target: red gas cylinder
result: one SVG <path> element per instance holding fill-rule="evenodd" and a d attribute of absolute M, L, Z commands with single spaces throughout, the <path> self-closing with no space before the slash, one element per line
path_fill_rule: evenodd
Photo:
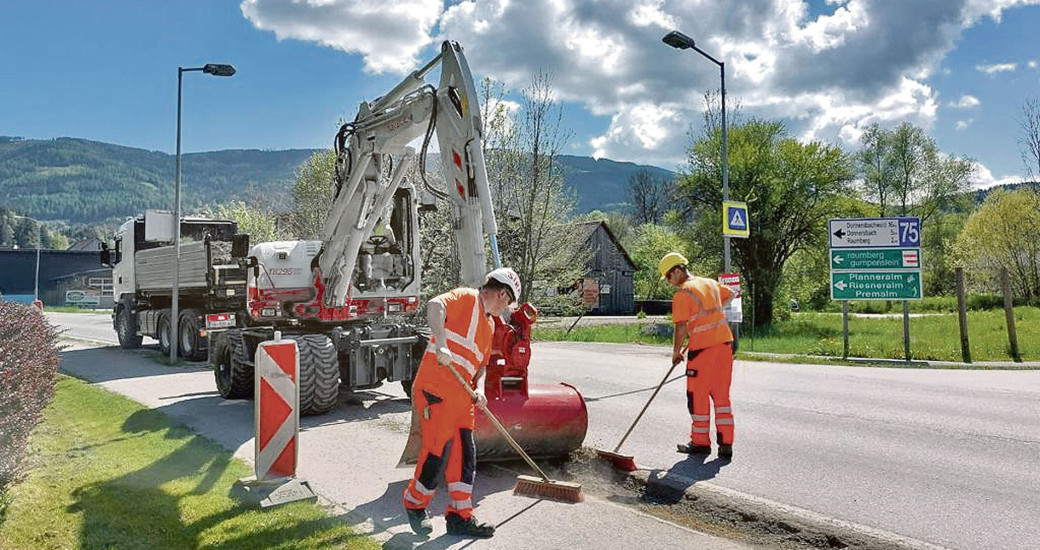
<path fill-rule="evenodd" d="M 528 384 L 528 366 L 530 359 L 530 328 L 538 313 L 531 304 L 526 303 L 506 321 L 495 316 L 495 334 L 485 380 L 485 392 L 490 410 L 525 451 L 533 457 L 561 457 L 580 447 L 587 431 L 588 419 L 584 399 L 574 387 L 567 384 Z M 476 437 L 478 457 L 483 460 L 517 459 L 518 455 L 479 409 L 476 414 Z"/>

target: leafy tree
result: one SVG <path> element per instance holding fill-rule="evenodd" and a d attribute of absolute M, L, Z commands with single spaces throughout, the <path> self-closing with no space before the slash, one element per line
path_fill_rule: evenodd
<path fill-rule="evenodd" d="M 826 221 L 831 213 L 830 202 L 845 191 L 852 177 L 852 163 L 839 148 L 818 142 L 802 143 L 789 137 L 782 122 L 753 119 L 734 125 L 729 131 L 730 196 L 748 203 L 751 221 L 751 238 L 731 240 L 734 260 L 745 281 L 756 289 L 752 302 L 756 327 L 771 323 L 774 317 L 774 300 L 777 296 L 784 266 L 794 253 L 811 245 L 826 234 Z M 712 130 L 689 147 L 689 172 L 680 176 L 678 196 L 696 221 L 694 237 L 707 249 L 720 250 L 719 212 L 722 201 L 721 186 L 720 131 Z"/>
<path fill-rule="evenodd" d="M 976 291 L 990 292 L 1000 287 L 999 275 L 1002 268 L 1008 269 L 1012 290 L 1015 295 L 1030 298 L 1040 297 L 1040 242 L 1035 238 L 1040 232 L 1040 191 L 1024 188 L 1013 191 L 996 190 L 990 193 L 983 204 L 968 220 L 956 241 L 956 261 L 964 266 L 969 282 Z"/>
<path fill-rule="evenodd" d="M 298 170 L 292 193 L 293 204 L 292 209 L 292 231 L 298 239 L 319 239 L 325 222 L 328 216 L 334 197 L 336 153 L 330 149 L 323 151 L 315 152 Z"/>
<path fill-rule="evenodd" d="M 863 134 L 861 138 L 862 149 L 854 155 L 857 171 L 861 179 L 861 187 L 866 198 L 878 205 L 878 216 L 885 217 L 889 200 L 895 186 L 895 171 L 894 160 L 890 152 L 891 146 L 891 135 L 880 128 L 878 124 L 874 122 Z"/>
<path fill-rule="evenodd" d="M 686 239 L 677 231 L 665 225 L 646 223 L 636 229 L 633 243 L 627 250 L 636 266 L 634 277 L 635 296 L 639 299 L 670 299 L 675 292 L 668 284 L 661 280 L 657 268 L 659 260 L 668 252 L 679 252 L 696 264 L 698 256 L 690 246 L 690 241 Z"/>
<path fill-rule="evenodd" d="M 277 217 L 271 210 L 244 202 L 236 199 L 220 205 L 206 213 L 207 217 L 223 219 L 229 219 L 237 223 L 239 232 L 249 234 L 251 244 L 281 240 L 287 238 L 284 231 L 277 227 Z"/>

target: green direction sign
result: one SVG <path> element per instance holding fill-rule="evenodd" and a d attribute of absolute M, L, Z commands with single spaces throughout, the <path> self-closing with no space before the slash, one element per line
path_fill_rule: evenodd
<path fill-rule="evenodd" d="M 920 273 L 916 271 L 871 271 L 867 272 L 831 272 L 831 295 L 833 300 L 860 300 L 871 299 L 894 300 L 916 300 L 922 298 L 922 287 Z"/>
<path fill-rule="evenodd" d="M 830 249 L 831 270 L 901 269 L 920 269 L 920 250 L 915 248 L 911 249 L 902 249 L 891 248 L 887 249 Z"/>

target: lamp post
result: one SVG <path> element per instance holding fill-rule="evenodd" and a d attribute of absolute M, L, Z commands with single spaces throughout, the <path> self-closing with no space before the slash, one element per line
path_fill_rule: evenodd
<path fill-rule="evenodd" d="M 24 219 L 31 220 L 35 223 L 37 230 L 36 253 L 36 259 L 34 285 L 34 304 L 39 300 L 39 279 L 40 259 L 42 240 L 42 223 L 34 218 L 15 214 L 14 217 Z"/>
<path fill-rule="evenodd" d="M 663 42 L 679 50 L 692 49 L 720 67 L 721 90 L 722 142 L 721 146 L 722 162 L 722 173 L 723 193 L 722 198 L 724 202 L 729 200 L 728 163 L 727 151 L 728 147 L 726 113 L 725 68 L 725 63 L 720 61 L 698 48 L 692 38 L 677 31 L 671 31 L 662 38 Z M 724 266 L 727 273 L 731 271 L 730 237 L 723 234 L 724 246 Z"/>
<path fill-rule="evenodd" d="M 233 76 L 236 71 L 232 65 L 224 64 L 207 64 L 202 67 L 178 67 L 178 74 L 176 149 L 175 180 L 175 201 L 173 226 L 175 252 L 170 325 L 170 364 L 176 363 L 179 344 L 178 320 L 179 314 L 179 274 L 180 240 L 181 172 L 181 123 L 182 101 L 182 87 L 183 73 L 188 72 L 199 71 L 216 76 Z"/>

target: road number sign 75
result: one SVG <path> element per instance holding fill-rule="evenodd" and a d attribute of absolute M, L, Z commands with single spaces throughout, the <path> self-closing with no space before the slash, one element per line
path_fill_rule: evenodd
<path fill-rule="evenodd" d="M 919 218 L 899 218 L 900 247 L 916 247 L 920 246 L 920 222 Z"/>

